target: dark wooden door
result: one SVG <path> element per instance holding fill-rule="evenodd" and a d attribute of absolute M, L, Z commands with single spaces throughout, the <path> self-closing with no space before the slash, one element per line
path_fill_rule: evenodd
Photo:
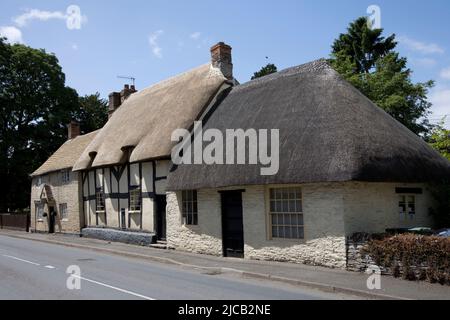
<path fill-rule="evenodd" d="M 166 206 L 167 204 L 165 195 L 156 195 L 155 202 L 156 200 L 156 208 L 157 230 L 157 239 L 163 241 L 167 240 L 166 239 Z"/>
<path fill-rule="evenodd" d="M 222 226 L 223 248 L 223 253 L 225 257 L 233 257 L 244 258 L 244 245 L 243 222 L 242 191 L 221 192 L 222 202 Z"/>
<path fill-rule="evenodd" d="M 54 210 L 54 207 L 49 207 L 49 233 L 51 234 L 55 233 L 55 218 L 56 214 Z"/>

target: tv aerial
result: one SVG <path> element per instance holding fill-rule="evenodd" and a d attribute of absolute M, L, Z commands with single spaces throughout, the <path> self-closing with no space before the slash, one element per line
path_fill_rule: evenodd
<path fill-rule="evenodd" d="M 134 86 L 135 84 L 136 78 L 129 76 L 118 76 L 119 79 L 125 79 L 130 80 L 132 85 Z"/>

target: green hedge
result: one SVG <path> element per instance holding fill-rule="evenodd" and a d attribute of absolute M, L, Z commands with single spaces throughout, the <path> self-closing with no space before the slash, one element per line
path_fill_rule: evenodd
<path fill-rule="evenodd" d="M 379 266 L 389 270 L 395 276 L 410 280 L 426 280 L 434 283 L 438 283 L 450 285 L 450 239 L 430 236 L 426 236 L 410 234 L 404 234 L 382 239 L 375 240 L 370 240 L 363 250 L 363 254 L 369 255 L 375 263 Z"/>

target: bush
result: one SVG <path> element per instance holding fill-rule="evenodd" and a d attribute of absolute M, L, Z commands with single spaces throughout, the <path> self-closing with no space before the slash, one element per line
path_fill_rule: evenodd
<path fill-rule="evenodd" d="M 370 240 L 363 250 L 362 254 L 369 255 L 378 266 L 388 269 L 395 276 L 401 276 L 405 279 L 412 280 L 426 280 L 434 283 L 438 282 L 442 284 L 450 285 L 450 238 L 443 238 L 410 234 L 403 234 L 379 240 Z"/>

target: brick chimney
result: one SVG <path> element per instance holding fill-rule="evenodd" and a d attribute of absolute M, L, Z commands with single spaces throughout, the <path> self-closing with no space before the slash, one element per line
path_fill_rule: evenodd
<path fill-rule="evenodd" d="M 232 56 L 231 51 L 232 53 L 232 48 L 228 45 L 223 42 L 219 42 L 211 48 L 211 58 L 212 58 L 211 62 L 213 67 L 220 69 L 223 75 L 229 80 L 233 80 L 233 71 Z"/>
<path fill-rule="evenodd" d="M 79 136 L 80 136 L 80 125 L 79 123 L 75 121 L 71 121 L 69 125 L 68 126 L 68 140 L 70 140 L 74 139 Z"/>
<path fill-rule="evenodd" d="M 121 103 L 121 96 L 119 92 L 111 92 L 113 93 L 109 94 L 109 101 L 108 118 L 111 118 L 112 114 L 120 107 Z"/>
<path fill-rule="evenodd" d="M 132 94 L 136 92 L 135 86 L 133 85 L 132 84 L 130 88 L 130 85 L 126 84 L 120 94 L 121 98 L 121 104 Z"/>
<path fill-rule="evenodd" d="M 120 92 L 112 92 L 109 96 L 109 106 L 108 115 L 110 119 L 112 115 L 112 114 L 117 110 L 130 95 L 136 92 L 137 92 L 134 85 L 125 85 L 123 90 Z"/>

